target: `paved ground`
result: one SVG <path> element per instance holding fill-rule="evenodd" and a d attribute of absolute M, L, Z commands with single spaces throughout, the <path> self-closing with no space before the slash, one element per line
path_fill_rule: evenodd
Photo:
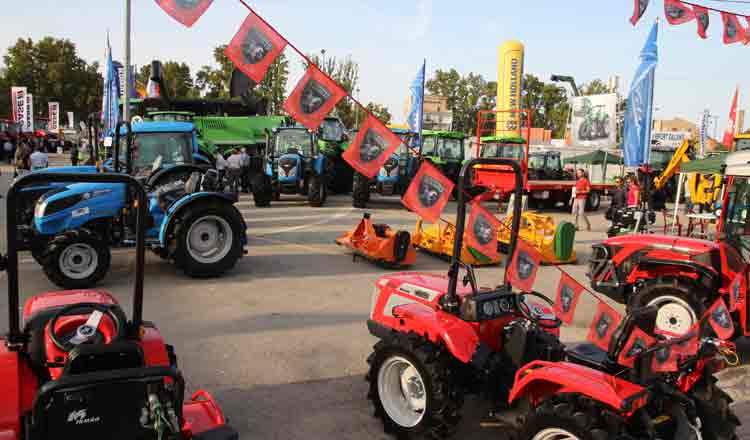
<path fill-rule="evenodd" d="M 364 211 L 352 209 L 349 196 L 334 196 L 324 208 L 308 208 L 302 198 L 289 197 L 267 209 L 256 209 L 247 195 L 237 204 L 248 224 L 250 237 L 249 252 L 232 272 L 218 280 L 196 280 L 187 278 L 170 264 L 150 255 L 147 260 L 145 318 L 157 323 L 168 341 L 176 346 L 181 368 L 191 389 L 204 387 L 213 393 L 244 438 L 281 439 L 384 439 L 381 428 L 372 418 L 364 381 L 365 361 L 374 341 L 365 328 L 373 283 L 386 272 L 363 261 L 352 262 L 352 257 L 332 243 L 336 237 L 356 224 Z M 115 251 L 111 271 L 100 287 L 112 292 L 129 309 L 134 260 L 130 250 Z M 400 228 L 413 231 L 415 216 L 402 208 L 397 198 L 376 199 L 369 210 L 375 220 Z M 28 255 L 23 257 L 21 267 L 21 288 L 24 295 L 55 289 Z M 497 438 L 497 431 L 481 431 L 476 424 L 482 416 L 481 405 L 471 401 L 460 437 Z M 605 225 L 601 214 L 594 216 L 595 231 L 579 233 L 576 248 L 581 262 L 587 262 L 591 243 L 604 237 Z M 586 298 L 580 306 L 575 327 L 563 331 L 565 340 L 582 340 L 595 304 Z M 537 281 L 537 289 L 553 296 L 559 275 L 555 267 L 543 267 Z M 419 254 L 414 270 L 444 272 L 447 263 L 429 256 Z M 500 272 L 497 268 L 479 269 L 480 284 L 489 285 L 499 282 Z M 577 279 L 585 281 L 583 264 L 564 266 Z M 7 326 L 7 306 L 2 299 L 0 307 L 0 329 Z M 7 192 L 8 174 L 4 167 L 0 179 L 0 194 Z M 747 396 L 744 387 L 736 386 L 738 398 Z M 4 202 L 0 212 L 0 226 L 4 232 Z M 556 212 L 557 218 L 570 217 Z"/>

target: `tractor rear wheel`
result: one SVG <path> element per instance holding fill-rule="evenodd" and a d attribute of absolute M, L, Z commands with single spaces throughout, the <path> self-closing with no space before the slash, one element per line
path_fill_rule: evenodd
<path fill-rule="evenodd" d="M 633 440 L 630 436 L 625 433 L 625 426 L 623 420 L 615 414 L 607 412 L 590 400 L 580 395 L 557 395 L 547 400 L 532 411 L 520 439 L 526 440 Z"/>
<path fill-rule="evenodd" d="M 352 203 L 353 207 L 362 209 L 366 208 L 367 202 L 369 202 L 370 196 L 369 179 L 361 173 L 357 172 L 353 176 Z"/>
<path fill-rule="evenodd" d="M 601 201 L 601 194 L 597 191 L 591 191 L 587 197 L 585 209 L 588 211 L 596 211 L 599 209 Z"/>
<path fill-rule="evenodd" d="M 701 290 L 694 284 L 671 277 L 669 278 L 660 278 L 648 281 L 631 298 L 627 307 L 631 309 L 647 306 L 656 306 L 657 310 L 656 320 L 650 320 L 638 323 L 640 328 L 650 334 L 657 329 L 674 334 L 683 334 L 689 331 L 704 313 L 705 307 L 698 294 Z"/>
<path fill-rule="evenodd" d="M 736 415 L 730 407 L 732 400 L 730 396 L 716 385 L 717 379 L 714 377 L 708 377 L 708 384 L 704 381 L 699 382 L 693 389 L 691 393 L 696 404 L 696 408 L 701 421 L 701 435 L 704 440 L 737 440 L 736 428 L 741 423 Z"/>
<path fill-rule="evenodd" d="M 177 243 L 174 255 L 175 264 L 189 276 L 199 278 L 216 277 L 233 268 L 242 255 L 243 250 L 241 240 L 242 229 L 244 223 L 236 210 L 231 204 L 214 202 L 209 204 L 188 206 L 180 216 L 175 232 Z"/>
<path fill-rule="evenodd" d="M 269 178 L 264 174 L 260 174 L 255 176 L 254 180 L 252 184 L 252 189 L 254 201 L 256 207 L 269 207 L 273 196 L 273 189 Z"/>
<path fill-rule="evenodd" d="M 308 202 L 310 206 L 315 207 L 321 207 L 325 203 L 327 196 L 327 190 L 325 182 L 323 177 L 319 175 L 311 175 L 309 179 L 308 198 Z"/>
<path fill-rule="evenodd" d="M 45 250 L 39 254 L 39 260 L 48 279 L 58 286 L 65 289 L 83 289 L 92 287 L 104 277 L 110 268 L 111 256 L 108 244 L 91 231 L 87 229 L 82 229 L 67 231 L 51 240 L 47 245 Z"/>
<path fill-rule="evenodd" d="M 369 386 L 368 398 L 373 402 L 375 409 L 375 416 L 382 420 L 385 432 L 394 435 L 398 438 L 417 438 L 423 436 L 436 439 L 446 437 L 453 433 L 460 419 L 460 410 L 463 403 L 463 394 L 455 373 L 455 361 L 445 348 L 431 343 L 415 333 L 395 333 L 377 343 L 374 347 L 374 351 L 368 358 L 369 370 L 366 376 Z"/>

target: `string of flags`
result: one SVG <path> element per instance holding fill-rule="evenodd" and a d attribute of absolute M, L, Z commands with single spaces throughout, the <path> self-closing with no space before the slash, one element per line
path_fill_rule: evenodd
<path fill-rule="evenodd" d="M 257 83 L 262 81 L 271 65 L 288 45 L 308 62 L 306 72 L 284 104 L 285 111 L 310 130 L 316 131 L 325 117 L 343 98 L 349 98 L 367 114 L 364 124 L 343 157 L 353 168 L 371 179 L 401 143 L 400 139 L 335 81 L 313 63 L 269 24 L 254 12 L 244 0 L 239 0 L 250 12 L 226 49 L 226 54 L 236 67 Z M 634 365 L 635 359 L 646 350 L 656 349 L 652 369 L 665 372 L 677 371 L 680 358 L 697 353 L 701 323 L 707 322 L 718 338 L 727 340 L 735 332 L 730 312 L 744 308 L 747 298 L 742 293 L 746 289 L 744 277 L 738 275 L 730 286 L 729 307 L 721 297 L 711 306 L 681 344 L 660 346 L 655 338 L 636 326 L 621 352 L 619 362 L 625 366 Z M 607 350 L 615 330 L 623 318 L 617 311 L 556 265 L 561 274 L 553 310 L 563 323 L 571 324 L 582 293 L 586 291 L 599 301 L 587 336 L 588 340 L 602 349 Z M 402 199 L 404 205 L 428 221 L 438 222 L 454 188 L 454 183 L 428 162 L 423 162 Z M 482 194 L 472 200 L 466 234 L 467 244 L 490 256 L 496 255 L 498 230 L 502 224 L 494 215 L 481 206 Z M 513 286 L 525 292 L 532 291 L 541 261 L 541 254 L 532 246 L 520 238 L 511 262 L 506 268 L 508 279 Z M 713 9 L 677 0 L 665 0 L 665 13 L 670 24 L 683 24 L 695 19 L 698 23 L 698 33 L 704 38 L 709 24 L 708 11 Z M 160 7 L 175 20 L 189 28 L 196 23 L 212 4 L 214 0 L 154 0 Z M 741 41 L 748 45 L 750 34 L 740 24 L 737 14 L 721 11 L 724 22 L 724 41 L 728 44 Z M 635 0 L 635 11 L 630 21 L 635 25 L 647 9 L 650 0 Z M 744 17 L 749 26 L 750 18 Z"/>
<path fill-rule="evenodd" d="M 715 12 L 721 15 L 723 27 L 723 40 L 724 44 L 742 43 L 746 45 L 750 44 L 750 16 L 727 11 L 680 0 L 664 0 L 664 11 L 666 19 L 671 25 L 681 25 L 695 20 L 699 37 L 703 39 L 707 39 L 707 33 L 710 23 L 710 12 Z M 645 13 L 651 0 L 634 0 L 634 11 L 629 21 L 635 26 Z M 745 22 L 748 27 L 744 27 L 740 19 Z"/>

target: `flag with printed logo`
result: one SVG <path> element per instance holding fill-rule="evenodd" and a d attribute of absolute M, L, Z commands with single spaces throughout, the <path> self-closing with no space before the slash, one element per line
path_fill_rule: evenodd
<path fill-rule="evenodd" d="M 437 223 L 447 203 L 454 188 L 454 183 L 440 172 L 435 166 L 428 162 L 423 162 L 414 178 L 409 186 L 402 199 L 402 204 L 415 213 L 426 220 L 432 223 Z"/>
<path fill-rule="evenodd" d="M 284 49 L 287 44 L 286 40 L 251 11 L 224 52 L 237 68 L 257 83 L 261 83 L 269 67 Z"/>
<path fill-rule="evenodd" d="M 345 90 L 321 71 L 315 65 L 310 65 L 305 74 L 286 101 L 283 106 L 284 110 L 304 126 L 311 130 L 316 131 L 326 116 L 331 112 L 338 102 L 347 95 Z"/>
<path fill-rule="evenodd" d="M 168 14 L 173 18 L 185 26 L 190 27 L 200 18 L 211 5 L 214 0 L 155 0 L 157 4 Z"/>

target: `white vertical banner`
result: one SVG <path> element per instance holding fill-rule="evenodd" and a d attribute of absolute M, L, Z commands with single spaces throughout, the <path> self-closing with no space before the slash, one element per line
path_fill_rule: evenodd
<path fill-rule="evenodd" d="M 59 102 L 49 102 L 48 105 L 49 120 L 48 131 L 53 133 L 58 132 L 60 128 L 59 121 L 59 106 L 60 108 Z"/>
<path fill-rule="evenodd" d="M 26 95 L 26 105 L 25 132 L 34 132 L 34 122 L 33 95 L 28 93 Z"/>
<path fill-rule="evenodd" d="M 26 101 L 27 89 L 26 87 L 11 87 L 12 111 L 12 115 L 13 121 L 19 124 L 19 132 L 26 132 L 26 115 L 27 105 Z"/>
<path fill-rule="evenodd" d="M 705 109 L 701 117 L 699 128 L 700 128 L 700 140 L 699 157 L 701 158 L 705 157 L 705 153 L 708 135 L 708 127 L 710 116 L 710 111 L 707 109 Z"/>
<path fill-rule="evenodd" d="M 67 112 L 68 126 L 69 129 L 74 129 L 74 112 Z"/>

